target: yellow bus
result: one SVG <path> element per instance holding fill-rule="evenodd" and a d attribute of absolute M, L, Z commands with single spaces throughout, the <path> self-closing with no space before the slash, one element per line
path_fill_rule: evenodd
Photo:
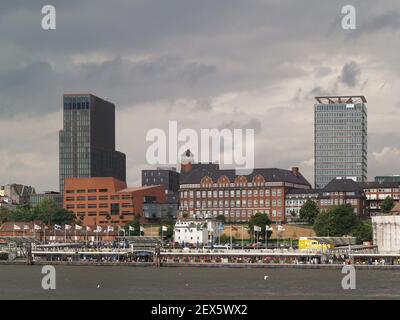
<path fill-rule="evenodd" d="M 298 243 L 298 248 L 301 250 L 325 250 L 334 248 L 334 245 L 331 243 L 324 243 L 316 238 L 300 237 Z"/>

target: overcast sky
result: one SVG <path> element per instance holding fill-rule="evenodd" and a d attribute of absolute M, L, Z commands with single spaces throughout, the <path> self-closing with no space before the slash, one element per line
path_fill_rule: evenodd
<path fill-rule="evenodd" d="M 368 176 L 400 173 L 400 97 L 398 93 L 400 86 L 400 2 L 368 0 L 355 1 L 285 0 L 70 0 L 35 1 L 11 0 L 0 3 L 0 184 L 17 182 L 34 186 L 38 191 L 58 190 L 58 132 L 62 127 L 62 94 L 72 92 L 90 92 L 115 103 L 117 108 L 117 149 L 127 154 L 127 183 L 133 186 L 140 183 L 140 170 L 148 167 L 145 157 L 147 131 L 152 128 L 166 128 L 169 120 L 177 120 L 179 128 L 255 128 L 256 166 L 288 168 L 295 165 L 313 184 L 313 112 L 314 96 L 322 94 L 365 95 L 368 101 Z M 41 7 L 47 4 L 53 4 L 57 11 L 57 30 L 45 31 L 41 28 Z M 356 7 L 357 30 L 344 30 L 341 26 L 341 7 L 349 3 Z"/>

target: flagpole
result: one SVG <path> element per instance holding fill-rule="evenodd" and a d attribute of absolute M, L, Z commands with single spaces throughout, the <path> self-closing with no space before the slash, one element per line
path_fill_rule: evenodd
<path fill-rule="evenodd" d="M 241 235 L 242 241 L 242 251 L 244 249 L 243 236 L 244 238 L 243 232 L 244 234 L 244 227 L 242 224 L 242 231 Z"/>
<path fill-rule="evenodd" d="M 230 227 L 230 248 L 232 251 L 232 225 L 230 225 L 231 229 Z"/>

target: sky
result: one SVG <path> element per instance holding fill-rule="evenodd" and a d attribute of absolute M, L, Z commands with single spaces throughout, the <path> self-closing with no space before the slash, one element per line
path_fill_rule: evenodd
<path fill-rule="evenodd" d="M 146 133 L 153 128 L 168 128 L 168 120 L 177 120 L 179 129 L 226 128 L 255 129 L 255 167 L 289 168 L 296 165 L 307 179 L 313 184 L 313 106 L 317 95 L 364 95 L 368 102 L 368 176 L 400 174 L 400 98 L 397 94 L 400 87 L 400 2 L 396 0 L 379 1 L 371 0 L 336 1 L 304 0 L 113 0 L 63 0 L 0 1 L 0 184 L 19 183 L 34 186 L 37 191 L 58 190 L 58 132 L 62 127 L 62 94 L 74 92 L 90 92 L 116 104 L 116 137 L 117 149 L 127 154 L 127 181 L 130 186 L 140 185 L 140 170 L 150 167 L 146 160 Z M 56 8 L 56 30 L 41 29 L 42 7 L 48 3 Z M 348 3 L 356 7 L 356 30 L 342 29 L 342 7 Z"/>

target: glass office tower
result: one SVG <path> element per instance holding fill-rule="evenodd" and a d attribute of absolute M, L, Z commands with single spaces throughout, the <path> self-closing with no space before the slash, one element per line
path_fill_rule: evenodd
<path fill-rule="evenodd" d="M 115 150 L 115 105 L 109 102 L 90 94 L 66 94 L 63 98 L 63 130 L 60 131 L 59 138 L 59 173 L 60 193 L 63 194 L 64 190 L 64 180 L 68 177 L 112 177 L 124 181 L 126 180 L 126 158 L 124 154 Z"/>
<path fill-rule="evenodd" d="M 326 96 L 324 97 L 316 97 L 317 102 L 314 107 L 315 119 L 314 117 L 315 179 L 315 188 L 322 188 L 333 179 L 338 178 L 343 178 L 352 179 L 358 182 L 363 182 L 367 180 L 367 111 L 366 100 L 364 96 Z"/>

